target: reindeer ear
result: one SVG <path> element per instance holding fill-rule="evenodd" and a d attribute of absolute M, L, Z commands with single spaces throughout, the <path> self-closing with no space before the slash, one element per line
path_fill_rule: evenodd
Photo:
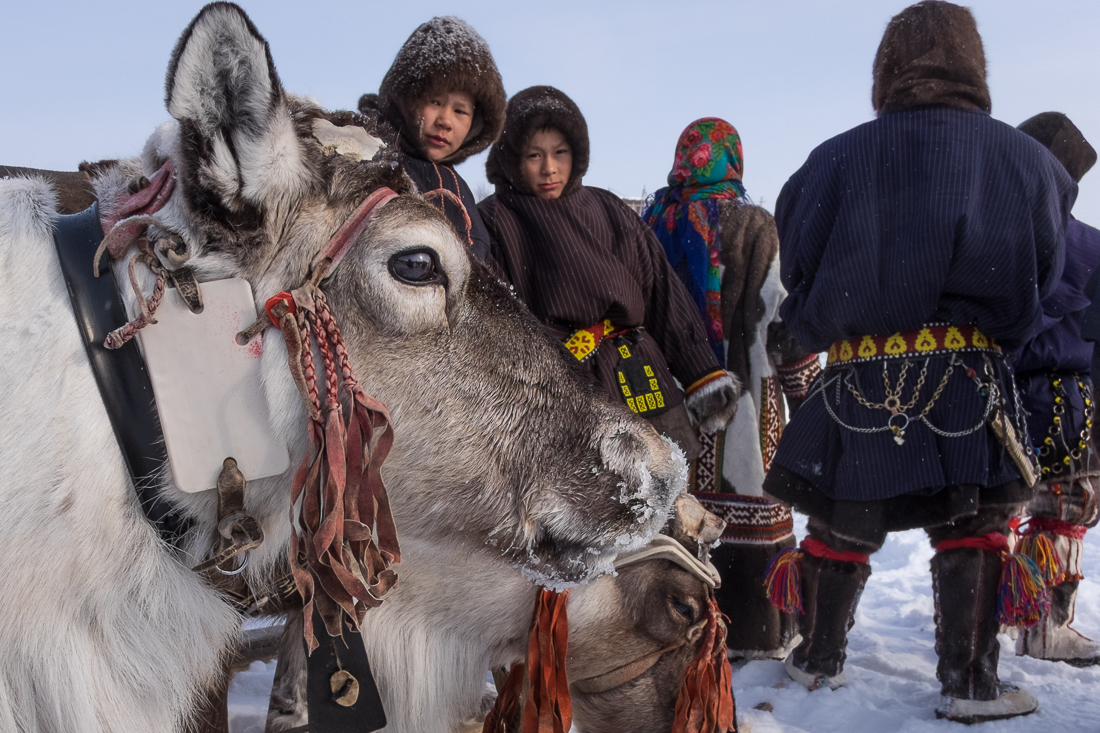
<path fill-rule="evenodd" d="M 229 210 L 270 205 L 273 198 L 293 194 L 302 183 L 302 150 L 268 46 L 243 10 L 233 3 L 219 2 L 206 5 L 183 33 L 172 55 L 166 81 L 166 105 L 170 114 L 180 122 L 182 171 L 186 183 L 203 188 L 207 204 L 213 197 Z"/>

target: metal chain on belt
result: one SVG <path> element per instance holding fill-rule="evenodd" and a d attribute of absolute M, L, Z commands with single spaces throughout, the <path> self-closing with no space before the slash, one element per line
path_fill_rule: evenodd
<path fill-rule="evenodd" d="M 935 434 L 948 438 L 962 437 L 978 431 L 985 425 L 998 399 L 1000 391 L 997 386 L 989 360 L 985 357 L 985 370 L 988 380 L 984 383 L 968 368 L 967 373 L 979 387 L 979 394 L 985 391 L 986 402 L 981 419 L 970 428 L 958 431 L 945 431 L 935 426 L 927 417 L 933 407 L 939 400 L 959 361 L 957 355 L 952 354 L 951 359 L 931 398 L 916 417 L 910 418 L 906 413 L 915 406 L 927 377 L 928 365 L 927 358 L 922 367 L 910 401 L 903 405 L 901 399 L 907 372 L 912 363 L 908 359 L 903 363 L 896 385 L 891 386 L 886 362 L 883 366 L 883 375 L 886 397 L 882 403 L 874 403 L 865 398 L 850 378 L 851 374 L 844 376 L 837 374 L 832 380 L 823 380 L 815 391 L 821 392 L 826 411 L 837 424 L 853 433 L 870 434 L 891 431 L 898 446 L 903 444 L 905 431 L 911 421 L 920 420 Z M 891 415 L 886 425 L 876 428 L 859 428 L 845 423 L 834 411 L 824 390 L 836 381 L 836 404 L 840 404 L 842 382 L 860 405 L 868 409 L 881 409 L 890 411 Z"/>

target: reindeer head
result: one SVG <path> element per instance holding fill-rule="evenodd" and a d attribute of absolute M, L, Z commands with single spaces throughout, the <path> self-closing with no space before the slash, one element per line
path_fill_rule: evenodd
<path fill-rule="evenodd" d="M 202 280 L 238 276 L 251 282 L 257 303 L 303 283 L 313 259 L 353 210 L 373 191 L 384 185 L 402 194 L 381 208 L 321 286 L 343 333 L 354 370 L 366 392 L 389 405 L 397 438 L 384 472 L 401 535 L 457 539 L 522 566 L 541 583 L 570 583 L 593 576 L 618 552 L 643 544 L 661 525 L 686 476 L 682 454 L 645 422 L 600 392 L 567 354 L 468 250 L 439 211 L 418 197 L 378 123 L 354 113 L 328 111 L 283 91 L 267 44 L 240 8 L 225 2 L 204 7 L 182 36 L 169 66 L 165 101 L 174 121 L 163 125 L 147 144 L 139 171 L 149 176 L 170 159 L 178 175 L 177 187 L 148 234 L 169 264 L 187 262 Z M 264 381 L 276 423 L 301 452 L 304 413 L 286 366 L 286 351 L 276 332 L 268 331 L 264 346 Z M 99 182 L 100 199 L 109 211 L 113 188 L 138 170 L 124 166 Z M 286 516 L 289 476 L 271 495 L 272 516 Z"/>
<path fill-rule="evenodd" d="M 681 547 L 693 558 L 705 558 L 726 524 L 688 495 L 680 495 L 661 543 L 676 552 L 637 553 L 638 562 L 627 565 L 617 564 L 618 574 L 577 589 L 570 597 L 569 677 L 575 724 L 587 733 L 611 733 L 626 730 L 648 733 L 664 733 L 672 729 L 687 670 L 699 656 L 711 652 L 704 637 L 708 607 L 712 598 L 711 584 L 718 574 L 711 565 L 678 558 Z M 725 623 L 719 618 L 717 622 L 719 665 L 727 665 L 724 652 Z M 720 726 L 704 733 L 725 733 L 725 728 Z"/>

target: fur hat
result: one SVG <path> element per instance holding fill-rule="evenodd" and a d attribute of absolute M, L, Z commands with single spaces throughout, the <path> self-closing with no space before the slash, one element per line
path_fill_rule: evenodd
<path fill-rule="evenodd" d="M 586 121 L 576 104 L 564 93 L 551 86 L 534 86 L 518 92 L 508 102 L 504 129 L 499 139 L 491 148 L 486 165 L 487 178 L 492 184 L 509 186 L 525 194 L 534 194 L 527 185 L 521 169 L 522 154 L 532 135 L 540 130 L 552 128 L 562 133 L 572 149 L 572 167 L 569 181 L 564 186 L 562 194 L 567 195 L 578 188 L 589 164 L 589 139 Z"/>
<path fill-rule="evenodd" d="M 925 0 L 905 9 L 890 20 L 875 56 L 873 76 L 872 103 L 877 114 L 896 110 L 933 105 L 945 105 L 988 112 L 992 108 L 986 80 L 986 67 L 982 42 L 973 16 L 968 9 L 940 0 Z"/>
<path fill-rule="evenodd" d="M 357 107 L 365 115 L 379 115 L 400 132 L 407 143 L 418 149 L 418 104 L 430 93 L 462 91 L 474 97 L 475 108 L 470 132 L 458 150 L 442 162 L 455 165 L 484 150 L 499 136 L 504 123 L 505 95 L 501 77 L 487 43 L 471 26 L 456 16 L 434 18 L 418 27 L 401 48 L 381 84 L 379 94 L 363 94 Z"/>
<path fill-rule="evenodd" d="M 1097 161 L 1097 153 L 1067 116 L 1058 112 L 1044 112 L 1030 118 L 1019 125 L 1018 129 L 1035 139 L 1051 151 L 1075 181 L 1079 182 Z"/>

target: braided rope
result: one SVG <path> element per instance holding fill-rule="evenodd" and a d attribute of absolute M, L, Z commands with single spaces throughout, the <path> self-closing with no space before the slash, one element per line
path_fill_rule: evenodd
<path fill-rule="evenodd" d="M 129 266 L 129 276 L 137 298 L 141 314 L 123 326 L 109 333 L 103 342 L 106 349 L 118 349 L 134 337 L 137 333 L 148 325 L 157 323 L 155 314 L 162 301 L 166 287 L 168 273 L 155 258 L 148 254 L 140 254 L 131 259 Z M 134 267 L 140 259 L 157 276 L 152 294 L 146 299 L 140 288 Z"/>

